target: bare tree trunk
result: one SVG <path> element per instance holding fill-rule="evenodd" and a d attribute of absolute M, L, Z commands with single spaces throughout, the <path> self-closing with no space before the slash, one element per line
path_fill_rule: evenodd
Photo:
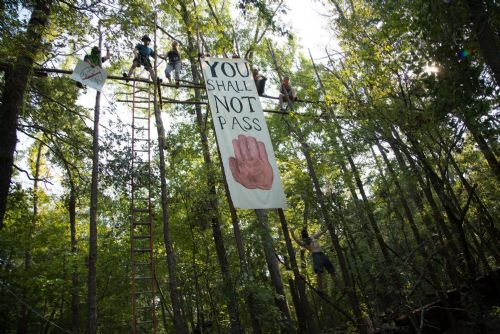
<path fill-rule="evenodd" d="M 0 106 L 0 149 L 0 230 L 3 226 L 3 222 L 12 173 L 15 149 L 17 142 L 17 134 L 18 118 L 23 108 L 25 94 L 35 59 L 39 53 L 42 45 L 43 34 L 45 30 L 49 25 L 49 19 L 51 8 L 51 1 L 47 0 L 39 0 L 34 2 L 34 8 L 27 26 L 23 45 L 17 48 L 21 53 L 17 58 L 11 69 L 6 72 L 4 89 Z"/>
<path fill-rule="evenodd" d="M 415 138 L 408 134 L 406 135 L 412 145 L 414 151 L 417 155 L 427 175 L 447 214 L 448 218 L 455 228 L 458 235 L 459 241 L 463 251 L 469 275 L 473 279 L 476 275 L 476 271 L 475 264 L 472 257 L 462 224 L 463 222 L 461 215 L 461 209 L 456 207 L 453 201 L 445 192 L 443 180 L 442 181 L 432 168 L 423 152 L 422 151 L 419 144 Z"/>
<path fill-rule="evenodd" d="M 237 248 L 238 255 L 240 263 L 240 269 L 244 274 L 247 280 L 254 280 L 249 269 L 248 262 L 245 253 L 245 249 L 242 237 L 237 214 L 236 209 L 234 206 L 229 190 L 225 173 L 223 167 L 222 159 L 219 147 L 217 142 L 217 150 L 222 173 L 226 197 L 230 211 L 232 226 Z M 245 299 L 248 308 L 253 334 L 261 334 L 262 332 L 258 317 L 259 311 L 254 301 L 255 297 L 252 292 L 245 291 Z"/>
<path fill-rule="evenodd" d="M 409 161 L 413 174 L 409 171 L 400 151 L 392 142 L 389 142 L 390 145 L 401 169 L 409 182 L 409 186 L 411 197 L 416 205 L 426 227 L 435 238 L 435 239 L 439 240 L 439 252 L 445 261 L 445 268 L 455 288 L 460 289 L 460 281 L 456 263 L 452 256 L 450 255 L 448 242 L 451 244 L 452 253 L 456 254 L 456 247 L 449 231 L 446 226 L 430 192 L 426 195 L 430 197 L 429 201 L 435 220 L 438 224 L 437 228 L 426 212 L 423 201 L 420 194 L 417 190 L 417 183 L 414 182 L 413 178 L 416 178 L 422 189 L 426 187 L 421 176 L 414 163 L 413 160 Z M 447 230 L 449 241 L 444 240 L 442 232 L 443 229 Z"/>
<path fill-rule="evenodd" d="M 88 287 L 87 302 L 88 306 L 87 329 L 88 334 L 97 334 L 97 287 L 96 274 L 97 252 L 97 221 L 98 199 L 98 185 L 99 145 L 99 127 L 100 105 L 100 92 L 97 92 L 95 101 L 94 116 L 93 141 L 92 177 L 91 182 L 90 211 L 89 238 L 88 272 Z"/>
<path fill-rule="evenodd" d="M 301 150 L 306 159 L 307 167 L 312 181 L 322 214 L 331 237 L 334 248 L 337 254 L 344 284 L 350 304 L 357 321 L 356 325 L 360 333 L 366 333 L 367 329 L 364 323 L 359 301 L 355 289 L 354 284 L 345 259 L 344 253 L 340 245 L 340 241 L 336 232 L 334 223 L 331 217 L 317 176 L 310 153 L 309 147 L 302 135 L 297 133 L 301 146 Z"/>
<path fill-rule="evenodd" d="M 295 251 L 293 247 L 288 228 L 288 225 L 284 213 L 282 209 L 277 209 L 280 220 L 284 238 L 290 262 L 290 265 L 294 275 L 294 287 L 298 294 L 295 299 L 294 303 L 299 324 L 300 333 L 313 333 L 317 331 L 316 325 L 312 316 L 311 308 L 307 298 L 304 281 L 304 279 L 300 274 L 297 262 L 295 255 Z M 293 292 L 292 286 L 291 288 Z"/>
<path fill-rule="evenodd" d="M 256 209 L 255 211 L 260 229 L 264 252 L 271 279 L 277 295 L 275 302 L 281 312 L 282 317 L 281 321 L 283 324 L 282 328 L 287 333 L 292 333 L 293 329 L 289 310 L 279 268 L 279 263 L 273 248 L 273 242 L 268 225 L 268 220 L 266 211 L 262 209 Z"/>
<path fill-rule="evenodd" d="M 462 119 L 466 125 L 468 130 L 472 135 L 478 146 L 480 150 L 487 162 L 492 172 L 496 178 L 497 182 L 500 182 L 500 165 L 494 153 L 479 130 L 478 131 L 477 126 L 473 120 L 469 119 L 465 116 Z M 500 85 L 500 80 L 499 82 L 497 78 L 497 84 Z M 500 57 L 497 56 L 497 60 L 500 60 Z M 476 2 L 480 2 L 479 0 Z"/>
<path fill-rule="evenodd" d="M 209 205 L 209 210 L 211 217 L 211 223 L 213 236 L 216 247 L 216 251 L 224 285 L 224 290 L 228 305 L 228 311 L 230 319 L 231 333 L 242 333 L 243 331 L 239 315 L 237 294 L 232 279 L 222 233 L 221 226 L 220 215 L 217 201 L 216 182 L 213 172 L 214 169 L 211 157 L 201 108 L 198 104 L 195 108 L 196 116 L 196 120 L 202 148 L 205 167 L 207 172 L 207 182 Z M 200 80 L 198 69 L 198 63 L 193 55 L 197 53 L 192 34 L 190 32 L 187 37 L 188 41 L 187 48 L 188 57 L 194 82 L 199 84 Z M 181 10 L 181 15 L 186 26 L 190 26 L 191 22 L 186 4 L 178 0 Z M 201 93 L 199 89 L 195 89 L 195 96 L 198 101 L 201 97 Z"/>
<path fill-rule="evenodd" d="M 71 310 L 72 314 L 71 318 L 72 328 L 72 333 L 75 334 L 79 333 L 80 329 L 79 304 L 79 297 L 78 293 L 79 277 L 77 270 L 78 266 L 75 260 L 77 253 L 76 224 L 76 191 L 75 186 L 72 179 L 72 175 L 68 174 L 68 177 L 70 185 L 70 191 L 68 205 L 70 228 L 71 248 L 71 252 L 73 256 L 72 270 L 71 279 L 72 284 L 71 287 Z"/>
<path fill-rule="evenodd" d="M 500 85 L 500 59 L 499 54 L 500 42 L 491 24 L 492 19 L 490 13 L 485 6 L 484 0 L 467 0 L 465 2 L 468 8 L 473 30 L 475 37 L 479 44 L 482 55 L 486 63 L 491 68 L 498 87 Z M 500 169 L 497 169 L 497 177 L 500 177 Z"/>
<path fill-rule="evenodd" d="M 163 228 L 163 237 L 166 254 L 166 259 L 169 276 L 169 290 L 173 313 L 173 322 L 176 333 L 183 334 L 187 334 L 188 332 L 187 326 L 182 314 L 182 308 L 178 288 L 177 270 L 176 267 L 175 255 L 171 240 L 170 233 L 168 199 L 168 192 L 166 178 L 165 155 L 165 132 L 160 112 L 156 98 L 154 104 L 154 111 L 158 136 L 159 156 L 159 162 L 161 197 L 162 216 Z M 156 90 L 156 82 L 155 84 L 155 92 Z"/>
<path fill-rule="evenodd" d="M 434 219 L 441 231 L 445 236 L 447 240 L 446 242 L 447 246 L 451 248 L 452 253 L 457 254 L 459 251 L 454 237 L 449 229 L 433 196 L 430 186 L 423 179 L 420 171 L 417 167 L 410 152 L 406 149 L 405 144 L 397 132 L 393 127 L 391 139 L 389 142 L 394 153 L 400 164 L 400 165 L 404 166 L 404 160 L 399 150 L 399 146 L 407 158 L 411 171 L 406 171 L 407 175 L 413 175 L 422 189 L 432 211 Z M 396 146 L 395 140 L 398 144 Z"/>
<path fill-rule="evenodd" d="M 425 272 L 426 270 L 438 297 L 446 308 L 446 312 L 448 319 L 452 325 L 452 327 L 455 327 L 455 320 L 450 310 L 450 306 L 448 302 L 448 298 L 446 292 L 437 276 L 430 260 L 427 242 L 422 236 L 419 231 L 410 208 L 409 204 L 406 199 L 401 185 L 392 166 L 392 165 L 387 156 L 384 149 L 377 138 L 375 143 L 380 152 L 398 192 L 400 199 L 402 205 L 409 224 L 413 233 L 414 237 L 417 242 L 417 250 L 421 255 L 426 264 L 422 270 Z"/>

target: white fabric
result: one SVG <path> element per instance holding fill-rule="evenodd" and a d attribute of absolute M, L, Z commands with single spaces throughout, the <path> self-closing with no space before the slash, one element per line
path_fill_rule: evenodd
<path fill-rule="evenodd" d="M 79 60 L 70 78 L 99 91 L 101 91 L 107 78 L 107 74 L 106 71 L 98 66 L 93 66 L 90 64 L 81 60 Z"/>
<path fill-rule="evenodd" d="M 213 121 L 217 139 L 230 192 L 235 207 L 249 209 L 286 208 L 285 196 L 281 182 L 271 141 L 252 74 L 247 62 L 242 59 L 214 58 L 203 58 L 201 62 Z"/>

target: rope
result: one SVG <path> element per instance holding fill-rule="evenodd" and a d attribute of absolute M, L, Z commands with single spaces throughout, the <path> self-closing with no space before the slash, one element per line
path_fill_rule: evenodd
<path fill-rule="evenodd" d="M 72 332 L 63 328 L 54 322 L 46 318 L 32 307 L 28 304 L 21 298 L 8 288 L 6 284 L 0 281 L 0 282 L 5 289 L 11 294 L 20 302 L 24 305 L 39 317 L 48 323 L 65 333 L 72 334 Z"/>

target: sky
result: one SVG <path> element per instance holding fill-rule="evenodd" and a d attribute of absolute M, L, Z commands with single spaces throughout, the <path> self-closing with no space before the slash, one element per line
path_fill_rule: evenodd
<path fill-rule="evenodd" d="M 287 5 L 290 9 L 287 22 L 298 37 L 305 53 L 309 48 L 314 58 L 321 57 L 325 52 L 325 47 L 336 47 L 337 43 L 335 38 L 328 26 L 327 9 L 319 0 L 287 0 Z"/>

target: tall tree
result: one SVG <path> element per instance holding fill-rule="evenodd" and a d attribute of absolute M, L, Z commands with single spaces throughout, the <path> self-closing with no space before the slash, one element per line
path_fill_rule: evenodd
<path fill-rule="evenodd" d="M 2 228 L 6 208 L 7 200 L 11 179 L 14 160 L 14 155 L 17 142 L 17 132 L 18 118 L 23 108 L 26 91 L 35 60 L 43 45 L 43 37 L 45 32 L 49 25 L 49 18 L 51 10 L 51 1 L 42 0 L 34 1 L 33 10 L 26 30 L 21 39 L 21 43 L 23 52 L 19 54 L 11 69 L 6 70 L 6 81 L 2 96 L 2 102 L 0 106 L 0 142 L 4 143 L 0 147 L 0 228 Z"/>

